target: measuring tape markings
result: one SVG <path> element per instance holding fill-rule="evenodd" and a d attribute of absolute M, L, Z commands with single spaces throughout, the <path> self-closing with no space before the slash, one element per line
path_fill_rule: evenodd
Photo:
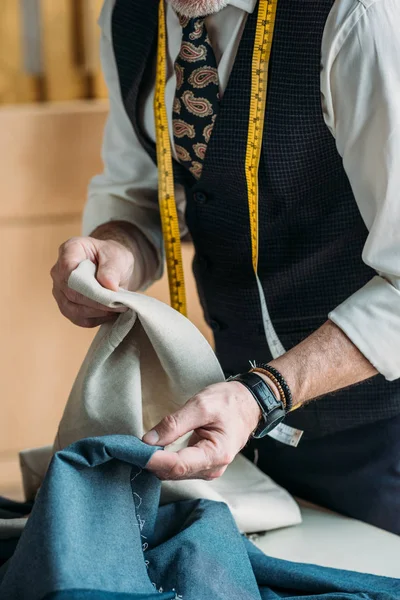
<path fill-rule="evenodd" d="M 186 315 L 186 299 L 178 217 L 175 200 L 171 146 L 165 102 L 166 62 L 166 33 L 164 0 L 160 0 L 159 11 L 157 65 L 154 107 L 156 130 L 157 159 L 159 174 L 159 203 L 167 266 L 171 301 L 171 306 Z M 257 23 L 251 68 L 252 76 L 249 121 L 245 166 L 248 200 L 253 269 L 257 277 L 259 228 L 258 219 L 258 205 L 259 195 L 258 170 L 261 155 L 268 80 L 268 69 L 278 0 L 259 0 Z"/>
<path fill-rule="evenodd" d="M 166 65 L 166 33 L 164 0 L 160 0 L 159 7 L 158 43 L 156 78 L 156 87 L 154 101 L 154 107 L 156 135 L 157 160 L 159 175 L 159 200 L 160 212 L 169 283 L 171 306 L 182 314 L 186 315 L 186 299 L 182 256 L 179 223 L 175 198 L 171 148 L 168 125 L 167 113 L 165 103 Z"/>
<path fill-rule="evenodd" d="M 274 29 L 277 4 L 277 0 L 260 0 L 259 5 L 257 23 L 252 61 L 252 76 L 248 134 L 245 165 L 248 199 L 252 253 L 252 262 L 254 271 L 257 276 L 258 264 L 259 240 L 258 206 L 259 196 L 258 171 L 262 147 L 268 80 L 268 69 Z"/>

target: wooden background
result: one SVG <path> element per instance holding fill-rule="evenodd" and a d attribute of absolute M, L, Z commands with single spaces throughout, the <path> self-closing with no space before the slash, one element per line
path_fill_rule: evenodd
<path fill-rule="evenodd" d="M 106 88 L 101 74 L 98 55 L 98 44 L 100 32 L 96 24 L 103 0 L 40 0 L 42 35 L 42 48 L 47 101 L 65 101 L 86 98 L 88 70 L 92 79 L 93 97 L 106 98 Z M 37 82 L 35 77 L 26 73 L 23 62 L 23 32 L 20 0 L 1 0 L 0 35 L 0 104 L 33 102 L 37 100 Z"/>
<path fill-rule="evenodd" d="M 51 443 L 71 386 L 94 332 L 77 328 L 61 316 L 52 297 L 49 272 L 56 259 L 59 245 L 69 237 L 80 234 L 81 214 L 90 177 L 101 170 L 100 151 L 102 132 L 107 113 L 106 90 L 100 69 L 98 48 L 100 33 L 96 21 L 104 0 L 1 0 L 0 35 L 0 273 L 1 282 L 0 307 L 0 494 L 21 497 L 18 450 Z M 24 2 L 30 8 L 37 3 L 41 13 L 41 43 L 43 68 L 39 75 L 28 73 L 23 51 L 25 38 L 21 8 Z M 188 280 L 188 296 L 192 319 L 210 337 L 202 319 L 190 268 L 192 249 L 190 245 L 184 245 L 185 270 Z M 168 283 L 165 278 L 147 292 L 168 302 Z"/>
<path fill-rule="evenodd" d="M 20 480 L 17 454 L 20 449 L 52 443 L 70 388 L 94 333 L 74 326 L 61 316 L 52 297 L 49 272 L 56 259 L 59 245 L 73 235 L 79 235 L 81 214 L 89 178 L 102 168 L 99 154 L 103 127 L 108 105 L 104 102 L 75 102 L 61 104 L 6 107 L 0 108 L 0 270 L 1 284 L 0 307 L 0 494 L 20 498 Z M 188 285 L 189 317 L 210 337 L 202 318 L 191 273 L 192 247 L 186 244 L 184 248 L 185 271 Z M 167 282 L 165 277 L 148 291 L 151 295 L 168 302 Z"/>

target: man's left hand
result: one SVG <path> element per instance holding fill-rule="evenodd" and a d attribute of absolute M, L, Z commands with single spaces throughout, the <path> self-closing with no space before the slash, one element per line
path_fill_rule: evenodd
<path fill-rule="evenodd" d="M 156 451 L 146 467 L 162 480 L 201 479 L 212 480 L 220 477 L 235 457 L 246 444 L 250 435 L 257 426 L 261 413 L 259 406 L 247 388 L 239 382 L 233 381 L 211 385 L 192 398 L 178 411 L 166 417 L 150 432 L 143 437 L 143 441 L 151 445 L 166 446 L 193 430 L 188 447 L 177 452 L 163 451 Z"/>

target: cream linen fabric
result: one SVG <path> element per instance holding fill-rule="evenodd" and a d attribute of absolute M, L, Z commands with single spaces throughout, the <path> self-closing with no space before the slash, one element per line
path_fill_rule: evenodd
<path fill-rule="evenodd" d="M 95 265 L 86 260 L 70 275 L 69 286 L 74 290 L 106 306 L 126 305 L 130 310 L 120 315 L 115 322 L 104 324 L 99 330 L 90 348 L 74 384 L 59 427 L 54 447 L 57 451 L 82 438 L 112 434 L 129 434 L 140 437 L 166 415 L 176 410 L 192 396 L 208 385 L 224 380 L 223 372 L 213 351 L 203 336 L 191 322 L 170 307 L 152 298 L 120 289 L 118 293 L 102 288 L 95 278 Z M 206 498 L 227 503 L 241 531 L 252 532 L 273 529 L 301 522 L 300 510 L 292 497 L 240 454 L 220 479 L 210 482 L 196 480 L 162 483 L 162 502 L 184 499 Z M 36 456 L 29 452 L 22 455 L 25 491 L 31 496 L 39 482 L 38 473 L 43 473 L 43 453 L 36 452 Z M 171 449 L 185 446 L 186 436 Z"/>

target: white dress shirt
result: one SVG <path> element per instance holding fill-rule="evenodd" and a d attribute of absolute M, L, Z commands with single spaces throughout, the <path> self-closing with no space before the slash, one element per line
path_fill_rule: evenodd
<path fill-rule="evenodd" d="M 321 50 L 321 100 L 325 122 L 335 139 L 359 209 L 369 233 L 362 255 L 364 262 L 376 271 L 377 276 L 330 313 L 329 318 L 341 328 L 372 364 L 389 380 L 400 378 L 400 35 L 400 0 L 336 0 L 326 23 Z M 163 261 L 163 245 L 157 198 L 157 168 L 139 142 L 123 106 L 111 38 L 111 17 L 115 0 L 105 0 L 99 22 L 102 30 L 101 43 L 101 59 L 110 99 L 110 112 L 105 131 L 103 147 L 104 172 L 91 180 L 84 216 L 84 234 L 88 235 L 99 225 L 111 220 L 124 220 L 135 224 L 155 247 L 159 258 L 157 277 L 161 276 Z M 248 14 L 255 10 L 256 0 L 231 0 L 228 6 L 217 14 L 207 17 L 206 24 L 217 60 L 221 95 L 225 90 Z M 172 142 L 172 106 L 176 83 L 173 64 L 180 50 L 181 30 L 176 14 L 168 4 L 166 14 L 168 38 L 168 67 L 166 89 L 166 101 Z M 149 137 L 155 141 L 153 108 L 154 82 L 150 82 L 141 100 L 143 125 Z M 185 233 L 184 214 L 185 201 L 182 187 L 176 185 L 176 196 L 182 232 Z"/>

